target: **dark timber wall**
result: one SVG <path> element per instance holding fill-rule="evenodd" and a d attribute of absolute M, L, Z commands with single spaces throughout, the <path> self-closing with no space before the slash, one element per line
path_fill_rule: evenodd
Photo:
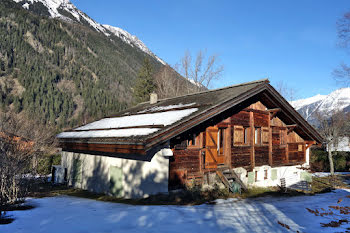
<path fill-rule="evenodd" d="M 255 166 L 269 165 L 272 166 L 284 166 L 301 164 L 305 162 L 305 141 L 283 122 L 278 117 L 274 110 L 268 110 L 261 102 L 257 102 L 247 108 L 216 124 L 210 126 L 210 131 L 219 133 L 223 130 L 224 139 L 214 139 L 218 146 L 217 153 L 225 158 L 223 163 L 232 168 L 239 167 L 243 167 L 250 170 Z M 207 163 L 214 150 L 210 152 L 206 143 L 210 143 L 212 139 L 208 139 L 208 128 L 201 128 L 201 130 L 191 132 L 187 135 L 177 139 L 172 145 L 174 156 L 170 159 L 169 184 L 169 188 L 178 188 L 195 181 L 202 182 L 206 173 L 215 171 L 217 167 L 211 163 Z M 195 143 L 192 139 L 195 138 Z"/>

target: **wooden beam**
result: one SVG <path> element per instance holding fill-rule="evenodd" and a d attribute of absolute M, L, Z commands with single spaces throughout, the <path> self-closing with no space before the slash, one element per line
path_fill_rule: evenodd
<path fill-rule="evenodd" d="M 225 164 L 230 168 L 232 167 L 231 162 L 231 156 L 232 152 L 231 150 L 233 142 L 232 135 L 232 127 L 230 123 L 228 127 L 225 131 L 225 147 L 224 151 L 225 159 Z"/>
<path fill-rule="evenodd" d="M 275 109 L 270 109 L 266 110 L 270 113 L 270 120 L 271 120 L 275 117 L 277 113 L 281 111 L 281 109 L 279 108 L 273 108 Z"/>
<path fill-rule="evenodd" d="M 251 131 L 250 136 L 250 156 L 252 170 L 255 166 L 255 140 L 254 142 L 255 135 L 254 118 L 254 114 L 253 112 L 249 112 L 249 116 L 250 130 Z"/>
<path fill-rule="evenodd" d="M 84 151 L 85 153 L 89 153 L 89 151 L 93 152 L 112 153 L 116 154 L 120 153 L 121 154 L 137 154 L 146 155 L 146 152 L 143 146 L 125 145 L 102 144 L 98 144 L 78 143 L 63 143 L 59 145 L 64 149 L 62 150 L 73 151 Z"/>
<path fill-rule="evenodd" d="M 282 110 L 279 108 L 274 108 L 272 109 L 267 109 L 268 112 L 278 112 Z"/>
<path fill-rule="evenodd" d="M 286 126 L 288 130 L 287 133 L 287 135 L 295 129 L 293 128 L 295 128 L 299 125 L 295 124 L 293 125 L 288 125 Z"/>
<path fill-rule="evenodd" d="M 281 95 L 270 85 L 268 85 L 267 88 L 268 92 L 265 92 L 269 94 L 262 93 L 275 107 L 276 105 L 277 107 L 276 102 L 277 101 L 284 106 L 285 110 L 288 111 L 288 114 L 284 114 L 285 117 L 290 119 L 291 122 L 297 122 L 302 126 L 301 129 L 306 135 L 304 136 L 306 136 L 313 139 L 317 139 L 321 142 L 323 140 L 321 135 L 309 124 L 307 122 L 284 98 L 282 98 Z M 274 97 L 276 101 L 273 100 Z"/>
<path fill-rule="evenodd" d="M 273 164 L 272 149 L 272 134 L 271 119 L 272 121 L 271 117 L 271 113 L 269 111 L 269 116 L 268 127 L 269 131 L 268 144 L 269 142 L 268 147 L 268 151 L 269 165 L 272 166 Z"/>
<path fill-rule="evenodd" d="M 312 146 L 312 145 L 316 144 L 316 141 L 306 141 L 304 142 L 308 145 L 305 145 L 305 150 L 306 150 Z"/>
<path fill-rule="evenodd" d="M 286 145 L 285 151 L 286 161 L 287 163 L 291 162 L 289 160 L 289 150 L 288 139 L 288 135 L 287 130 L 283 129 L 285 130 L 282 130 L 279 132 L 283 134 L 284 141 L 285 147 Z"/>

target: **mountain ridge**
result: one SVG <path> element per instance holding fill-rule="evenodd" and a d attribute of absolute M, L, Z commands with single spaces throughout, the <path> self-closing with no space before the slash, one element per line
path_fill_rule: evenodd
<path fill-rule="evenodd" d="M 72 3 L 68 0 L 12 0 L 20 5 L 27 10 L 31 10 L 44 15 L 49 16 L 52 18 L 56 18 L 70 22 L 80 23 L 83 24 L 88 25 L 97 31 L 101 33 L 110 38 L 112 34 L 118 37 L 130 45 L 137 48 L 158 60 L 158 61 L 164 65 L 167 63 L 165 62 L 151 51 L 142 41 L 135 36 L 125 30 L 118 27 L 105 24 L 101 24 L 97 22 L 80 10 Z M 47 9 L 47 13 L 43 11 L 41 7 L 41 12 L 37 9 L 36 4 L 40 5 L 41 3 Z"/>
<path fill-rule="evenodd" d="M 16 2 L 12 0 L 2 0 L 0 7 L 0 111 L 6 111 L 11 110 L 18 114 L 24 111 L 33 116 L 37 117 L 45 124 L 54 124 L 58 130 L 73 127 L 82 123 L 115 113 L 133 104 L 133 90 L 138 74 L 146 59 L 150 61 L 155 73 L 165 66 L 155 58 L 138 48 L 127 43 L 122 39 L 108 32 L 109 37 L 85 23 L 75 23 L 70 20 L 61 20 L 61 18 L 52 18 L 46 6 L 41 3 L 31 5 L 27 1 L 29 10 L 24 8 L 25 1 Z M 57 6 L 60 2 L 56 2 Z"/>
<path fill-rule="evenodd" d="M 334 91 L 327 95 L 321 95 L 319 94 L 308 98 L 291 101 L 290 104 L 308 121 L 312 123 L 316 123 L 316 115 L 315 117 L 316 112 L 321 112 L 319 113 L 326 115 L 324 116 L 329 116 L 332 112 L 340 110 L 346 112 L 350 112 L 350 88 L 341 88 Z"/>

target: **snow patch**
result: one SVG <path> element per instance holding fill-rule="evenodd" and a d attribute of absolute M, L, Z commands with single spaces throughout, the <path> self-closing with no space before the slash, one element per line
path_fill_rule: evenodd
<path fill-rule="evenodd" d="M 308 105 L 316 102 L 321 101 L 327 97 L 327 95 L 323 95 L 317 94 L 318 95 L 309 98 L 303 99 L 292 101 L 289 103 L 296 109 L 298 109 L 306 105 Z"/>
<path fill-rule="evenodd" d="M 160 106 L 152 107 L 152 108 L 137 112 L 140 113 L 153 112 L 158 111 L 169 110 L 179 108 L 185 107 L 189 107 L 194 105 L 197 103 L 183 104 L 181 103 L 176 105 Z"/>
<path fill-rule="evenodd" d="M 30 5 L 27 3 L 26 3 L 22 5 L 23 8 L 28 10 Z"/>
<path fill-rule="evenodd" d="M 91 131 L 71 132 L 64 132 L 57 135 L 58 138 L 90 138 L 111 137 L 124 137 L 141 136 L 150 134 L 155 132 L 159 130 L 159 128 L 135 128 L 133 129 L 128 129 L 108 130 L 99 130 Z"/>
<path fill-rule="evenodd" d="M 189 109 L 165 112 L 155 113 L 143 114 L 127 116 L 112 118 L 105 118 L 75 129 L 78 130 L 104 129 L 114 128 L 127 127 L 141 126 L 148 125 L 163 125 L 165 126 L 170 125 L 183 118 L 190 115 L 198 110 L 198 108 L 193 108 Z"/>
<path fill-rule="evenodd" d="M 350 88 L 342 88 L 332 92 L 328 95 L 321 95 L 319 94 L 315 96 L 308 98 L 289 102 L 294 108 L 306 118 L 306 120 L 310 121 L 314 119 L 314 112 L 320 112 L 326 116 L 330 114 L 335 111 L 342 111 L 346 108 L 350 106 Z"/>
<path fill-rule="evenodd" d="M 133 47 L 137 47 L 138 48 L 144 52 L 155 58 L 164 65 L 166 65 L 166 63 L 152 52 L 151 51 L 145 44 L 134 35 L 133 35 L 126 31 L 118 27 L 115 27 L 110 25 L 104 24 L 103 26 L 112 33 L 123 40 L 123 41 L 127 43 Z"/>
<path fill-rule="evenodd" d="M 337 228 L 327 227 L 322 227 L 320 223 L 328 223 L 332 221 L 338 221 L 340 217 L 350 220 L 346 215 L 333 214 L 324 217 L 311 214 L 306 208 L 314 210 L 323 208 L 328 210 L 329 206 L 337 205 L 345 207 L 350 205 L 349 191 L 340 189 L 333 192 L 315 195 L 307 195 L 291 197 L 267 197 L 239 200 L 218 200 L 217 204 L 211 205 L 206 204 L 191 206 L 139 206 L 105 202 L 82 198 L 62 196 L 32 199 L 28 199 L 26 204 L 36 206 L 34 209 L 25 211 L 14 211 L 8 212 L 16 219 L 13 223 L 6 225 L 0 225 L 0 232 L 5 233 L 19 232 L 23 233 L 42 232 L 58 233 L 65 232 L 83 232 L 87 233 L 104 232 L 197 232 L 205 233 L 214 232 L 220 233 L 225 232 L 240 232 L 244 233 L 265 232 L 306 232 L 310 233 L 329 232 L 345 232 L 350 225 L 346 223 Z M 290 230 L 280 226 L 278 222 L 289 225 Z M 341 203 L 337 204 L 339 199 L 343 199 Z"/>
<path fill-rule="evenodd" d="M 107 137 L 124 137 L 139 136 L 148 135 L 157 131 L 161 128 L 147 128 L 147 126 L 152 125 L 162 125 L 167 126 L 172 124 L 190 115 L 198 110 L 198 108 L 190 108 L 192 109 L 179 110 L 164 112 L 143 114 L 110 118 L 105 118 L 98 121 L 93 122 L 81 127 L 76 128 L 71 132 L 64 132 L 57 135 L 58 138 L 74 138 Z M 139 127 L 141 126 L 145 126 L 145 128 L 118 129 L 116 128 L 129 127 Z M 91 130 L 89 131 L 78 131 L 80 130 Z"/>

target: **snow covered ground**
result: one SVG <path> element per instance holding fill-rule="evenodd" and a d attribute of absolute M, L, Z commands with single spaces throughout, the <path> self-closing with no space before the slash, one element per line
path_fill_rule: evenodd
<path fill-rule="evenodd" d="M 177 232 L 190 233 L 199 232 L 203 233 L 210 232 L 297 232 L 338 232 L 345 231 L 350 224 L 344 224 L 337 228 L 328 228 L 321 227 L 320 223 L 328 223 L 332 220 L 348 219 L 347 215 L 339 216 L 339 210 L 333 210 L 334 214 L 322 217 L 309 212 L 306 208 L 322 211 L 321 208 L 328 210 L 330 206 L 350 206 L 349 190 L 337 190 L 333 192 L 311 196 L 281 197 L 269 197 L 241 200 L 236 199 L 220 200 L 214 205 L 207 204 L 196 206 L 139 206 L 102 202 L 86 199 L 62 196 L 28 200 L 28 204 L 38 206 L 31 210 L 10 212 L 12 216 L 16 218 L 14 222 L 8 225 L 0 225 L 0 233 L 14 233 L 63 232 L 67 233 L 132 232 Z M 279 225 L 278 221 L 289 226 L 291 231 Z M 342 199 L 341 203 L 337 205 L 338 199 Z"/>
<path fill-rule="evenodd" d="M 330 172 L 316 172 L 311 174 L 313 175 L 311 176 L 321 177 L 325 177 L 330 176 Z M 338 175 L 350 175 L 350 172 L 336 172 L 333 174 Z"/>

